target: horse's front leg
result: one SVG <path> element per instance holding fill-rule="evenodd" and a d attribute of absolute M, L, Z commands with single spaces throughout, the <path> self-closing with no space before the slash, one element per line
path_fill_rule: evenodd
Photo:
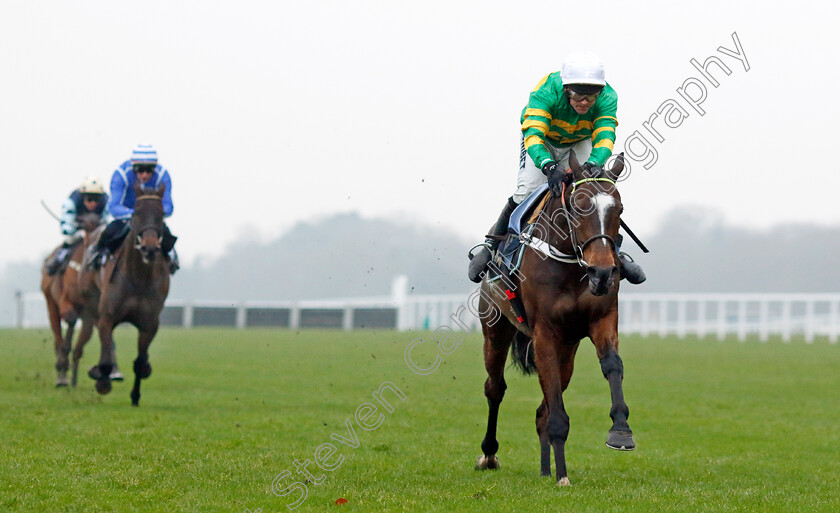
<path fill-rule="evenodd" d="M 551 445 L 549 439 L 547 427 L 549 413 L 547 404 L 544 399 L 538 408 L 536 414 L 536 428 L 540 442 L 541 452 L 541 476 L 551 476 L 550 459 Z M 579 343 L 572 345 L 563 345 L 559 351 L 560 363 L 560 370 L 561 392 L 565 392 L 570 382 L 574 368 L 574 359 Z"/>
<path fill-rule="evenodd" d="M 551 467 L 550 463 L 551 447 L 548 436 L 547 428 L 548 418 L 548 407 L 544 399 L 536 411 L 536 428 L 540 444 L 540 475 L 544 477 L 551 476 Z"/>
<path fill-rule="evenodd" d="M 88 372 L 89 377 L 96 380 L 96 390 L 101 394 L 108 394 L 111 390 L 111 384 L 110 375 L 114 358 L 113 351 L 114 345 L 113 336 L 114 322 L 110 317 L 102 315 L 99 319 L 98 324 L 98 328 L 101 346 L 100 351 L 100 358 L 98 364 L 91 367 Z"/>
<path fill-rule="evenodd" d="M 73 350 L 72 367 L 72 379 L 71 383 L 73 387 L 77 386 L 78 366 L 83 354 L 84 347 L 91 338 L 95 320 L 88 316 L 82 318 L 82 327 L 80 333 Z"/>
<path fill-rule="evenodd" d="M 542 329 L 536 328 L 534 336 L 534 345 L 540 384 L 544 395 L 544 403 L 537 412 L 537 430 L 543 447 L 543 441 L 546 436 L 555 456 L 555 467 L 557 486 L 570 486 L 567 473 L 565 455 L 565 445 L 570 429 L 569 417 L 564 407 L 563 392 L 570 380 L 577 344 L 569 345 L 564 344 L 559 334 L 550 329 Z M 544 446 L 541 452 L 541 475 L 550 475 L 550 470 L 547 466 L 547 452 Z M 541 410 L 544 406 L 548 414 L 542 417 Z"/>
<path fill-rule="evenodd" d="M 138 355 L 133 364 L 133 368 L 135 376 L 134 385 L 130 394 L 131 400 L 133 406 L 139 406 L 141 380 L 147 378 L 151 375 L 152 369 L 148 359 L 148 348 L 158 329 L 158 323 L 155 322 L 149 326 L 142 328 L 138 328 L 139 332 L 138 343 Z"/>
<path fill-rule="evenodd" d="M 599 358 L 603 374 L 609 384 L 612 404 L 609 414 L 614 423 L 608 434 L 606 445 L 611 448 L 618 450 L 634 450 L 635 444 L 631 430 L 628 424 L 629 410 L 624 398 L 622 380 L 623 382 L 623 363 L 618 353 L 618 346 L 619 342 L 617 329 L 618 315 L 617 310 L 614 309 L 606 316 L 590 325 L 590 337 L 594 344 Z"/>

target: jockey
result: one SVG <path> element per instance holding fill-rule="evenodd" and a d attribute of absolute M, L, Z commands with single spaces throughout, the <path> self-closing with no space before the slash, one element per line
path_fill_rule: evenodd
<path fill-rule="evenodd" d="M 91 213 L 101 216 L 101 222 L 105 222 L 108 215 L 108 197 L 100 180 L 94 176 L 88 176 L 79 187 L 72 192 L 62 205 L 62 214 L 60 218 L 60 225 L 61 231 L 65 238 L 60 248 L 46 263 L 46 270 L 49 276 L 64 268 L 74 249 L 83 239 L 80 229 L 82 216 Z"/>
<path fill-rule="evenodd" d="M 521 138 L 520 163 L 516 190 L 508 200 L 496 223 L 491 229 L 491 235 L 502 236 L 507 234 L 510 216 L 517 205 L 543 184 L 548 183 L 553 191 L 571 177 L 565 173 L 569 167 L 570 150 L 573 150 L 582 165 L 603 166 L 611 155 L 615 139 L 617 93 L 605 80 L 604 66 L 595 54 L 588 52 L 576 52 L 568 56 L 559 73 L 552 73 L 542 79 L 530 95 L 529 100 L 521 115 Z M 479 284 L 491 258 L 491 252 L 497 249 L 500 241 L 488 238 L 480 251 L 469 261 L 468 278 Z M 621 276 L 634 284 L 643 283 L 646 278 L 642 269 L 626 253 L 620 252 Z"/>
<path fill-rule="evenodd" d="M 110 186 L 111 194 L 109 207 L 114 219 L 102 232 L 95 244 L 90 248 L 86 264 L 97 269 L 107 256 L 118 248 L 129 230 L 129 221 L 133 212 L 135 200 L 134 187 L 135 181 L 144 189 L 155 189 L 165 184 L 165 191 L 162 200 L 165 218 L 173 213 L 173 205 L 171 193 L 172 186 L 169 172 L 158 163 L 156 150 L 149 144 L 138 144 L 134 148 L 130 159 L 122 163 L 113 173 Z M 174 248 L 176 238 L 164 222 L 162 237 L 161 248 L 170 264 L 170 273 L 174 274 L 179 267 L 178 258 Z"/>

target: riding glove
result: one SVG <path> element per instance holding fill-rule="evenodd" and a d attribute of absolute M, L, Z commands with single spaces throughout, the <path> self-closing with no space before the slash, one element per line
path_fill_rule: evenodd
<path fill-rule="evenodd" d="M 550 190 L 556 197 L 562 189 L 561 185 L 565 182 L 568 183 L 571 177 L 571 174 L 567 175 L 557 163 L 552 161 L 545 164 L 542 169 L 543 174 L 547 175 Z"/>

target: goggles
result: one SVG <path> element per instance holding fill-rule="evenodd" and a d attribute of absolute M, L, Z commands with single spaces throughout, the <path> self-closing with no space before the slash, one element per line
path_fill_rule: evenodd
<path fill-rule="evenodd" d="M 582 94 L 574 91 L 570 89 L 566 89 L 566 93 L 570 100 L 581 101 L 585 100 L 589 102 L 594 102 L 598 98 L 601 93 L 601 91 L 596 92 L 591 94 Z"/>

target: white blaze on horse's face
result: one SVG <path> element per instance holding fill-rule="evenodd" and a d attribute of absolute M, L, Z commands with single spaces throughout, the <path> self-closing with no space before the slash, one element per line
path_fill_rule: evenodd
<path fill-rule="evenodd" d="M 592 198 L 592 202 L 597 212 L 600 224 L 600 233 L 606 233 L 606 220 L 610 209 L 616 207 L 616 203 L 614 197 L 605 193 L 599 193 Z M 607 246 L 608 244 L 606 240 L 602 238 L 600 242 Z"/>

